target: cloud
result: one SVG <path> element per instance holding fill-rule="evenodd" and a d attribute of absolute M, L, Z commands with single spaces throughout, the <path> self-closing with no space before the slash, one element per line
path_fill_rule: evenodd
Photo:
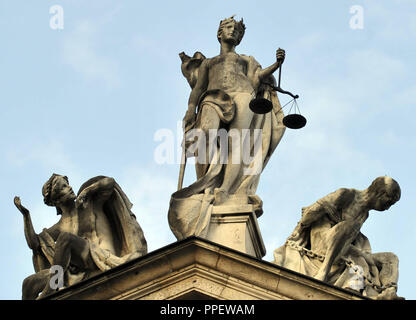
<path fill-rule="evenodd" d="M 90 21 L 82 21 L 75 25 L 74 29 L 69 35 L 65 36 L 62 45 L 62 49 L 63 61 L 70 66 L 77 72 L 83 75 L 87 81 L 94 81 L 103 82 L 109 88 L 117 87 L 120 83 L 119 65 L 118 61 L 104 55 L 98 50 L 99 32 L 97 25 Z"/>

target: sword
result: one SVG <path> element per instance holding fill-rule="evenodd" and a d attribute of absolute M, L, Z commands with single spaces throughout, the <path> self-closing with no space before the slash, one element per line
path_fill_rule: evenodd
<path fill-rule="evenodd" d="M 186 163 L 187 158 L 186 157 L 185 140 L 184 139 L 182 146 L 182 154 L 180 167 L 178 183 L 178 190 L 181 190 L 183 185 L 184 175 L 185 171 Z M 185 139 L 185 134 L 184 133 L 184 137 Z"/>

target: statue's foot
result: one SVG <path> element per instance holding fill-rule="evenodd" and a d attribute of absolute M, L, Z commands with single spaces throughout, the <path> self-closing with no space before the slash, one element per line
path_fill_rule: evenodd
<path fill-rule="evenodd" d="M 405 298 L 403 297 L 398 296 L 396 292 L 396 287 L 391 287 L 386 289 L 374 298 L 377 300 L 405 300 Z"/>
<path fill-rule="evenodd" d="M 223 204 L 228 198 L 228 192 L 219 188 L 215 188 L 214 191 L 214 200 L 215 198 L 214 204 L 217 205 Z"/>

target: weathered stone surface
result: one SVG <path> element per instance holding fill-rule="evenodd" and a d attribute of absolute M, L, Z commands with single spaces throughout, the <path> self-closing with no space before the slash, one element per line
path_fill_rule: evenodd
<path fill-rule="evenodd" d="M 237 205 L 214 206 L 212 212 L 207 234 L 205 238 L 223 245 L 248 254 L 260 259 L 265 255 L 266 251 L 254 211 L 252 205 Z"/>
<path fill-rule="evenodd" d="M 192 237 L 162 248 L 112 269 L 60 291 L 45 298 L 52 299 L 154 299 L 193 299 L 197 298 L 212 299 L 254 300 L 329 299 L 366 299 L 359 295 L 333 286 L 262 260 L 251 257 L 234 250 L 200 238 Z"/>
<path fill-rule="evenodd" d="M 222 205 L 225 215 L 232 212 L 244 214 L 255 212 L 258 217 L 262 212 L 262 200 L 255 194 L 261 173 L 281 139 L 285 130 L 282 120 L 283 115 L 277 95 L 272 86 L 275 82 L 272 74 L 281 66 L 285 58 L 285 52 L 281 49 L 276 50 L 276 62 L 264 69 L 253 57 L 235 53 L 235 49 L 244 36 L 245 28 L 243 21 L 237 21 L 232 17 L 221 21 L 217 34 L 220 45 L 220 54 L 212 58 L 207 58 L 198 51 L 191 58 L 184 53 L 179 54 L 182 61 L 181 70 L 192 89 L 188 103 L 188 109 L 183 121 L 184 133 L 184 158 L 195 156 L 197 181 L 185 188 L 181 188 L 185 162 L 181 167 L 178 191 L 172 194 L 168 215 L 170 228 L 179 241 L 193 235 L 210 239 L 228 245 L 231 243 L 220 232 L 230 232 L 235 237 L 237 232 L 241 232 L 240 239 L 248 244 L 232 244 L 230 246 L 259 257 L 264 255 L 264 250 L 260 235 L 257 240 L 250 239 L 257 236 L 249 234 L 250 224 L 256 225 L 249 217 L 246 230 L 240 229 L 238 223 L 230 224 L 228 218 L 233 219 L 231 214 L 221 222 L 218 210 Z M 253 113 L 248 106 L 255 97 L 267 98 L 274 108 L 266 114 Z M 223 222 L 226 226 L 218 226 Z"/>
<path fill-rule="evenodd" d="M 342 188 L 322 198 L 310 206 L 302 208 L 302 217 L 294 231 L 283 246 L 275 250 L 274 255 L 276 264 L 340 287 L 356 290 L 364 295 L 377 299 L 400 299 L 396 294 L 398 275 L 398 258 L 390 252 L 372 254 L 369 240 L 359 231 L 368 217 L 370 210 L 384 211 L 400 199 L 400 188 L 397 182 L 388 177 L 379 177 L 365 190 L 348 189 Z M 294 288 L 290 290 L 297 292 Z"/>
<path fill-rule="evenodd" d="M 54 173 L 42 188 L 45 204 L 56 207 L 58 213 L 61 217 L 58 223 L 48 229 L 44 229 L 40 234 L 36 234 L 33 228 L 29 211 L 22 205 L 19 197 L 15 197 L 14 202 L 24 218 L 25 234 L 28 245 L 33 250 L 33 262 L 36 273 L 25 279 L 23 283 L 23 299 L 37 299 L 40 292 L 44 296 L 63 286 L 68 286 L 141 256 L 147 253 L 147 244 L 140 226 L 131 210 L 132 205 L 118 184 L 112 178 L 101 176 L 95 177 L 82 184 L 77 196 L 69 185 L 68 178 Z M 51 285 L 56 267 L 58 268 L 56 288 Z M 107 288 L 107 292 L 117 290 L 116 288 Z"/>

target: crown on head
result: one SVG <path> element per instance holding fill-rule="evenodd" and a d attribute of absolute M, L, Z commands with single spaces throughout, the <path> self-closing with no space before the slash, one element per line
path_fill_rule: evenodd
<path fill-rule="evenodd" d="M 221 37 L 223 28 L 226 24 L 231 23 L 235 23 L 239 31 L 239 37 L 237 41 L 237 45 L 240 43 L 244 35 L 245 31 L 246 28 L 244 23 L 243 22 L 243 17 L 240 21 L 236 21 L 234 18 L 235 15 L 234 15 L 229 18 L 228 18 L 221 20 L 219 26 L 217 34 L 217 38 L 219 42 L 221 41 Z"/>

